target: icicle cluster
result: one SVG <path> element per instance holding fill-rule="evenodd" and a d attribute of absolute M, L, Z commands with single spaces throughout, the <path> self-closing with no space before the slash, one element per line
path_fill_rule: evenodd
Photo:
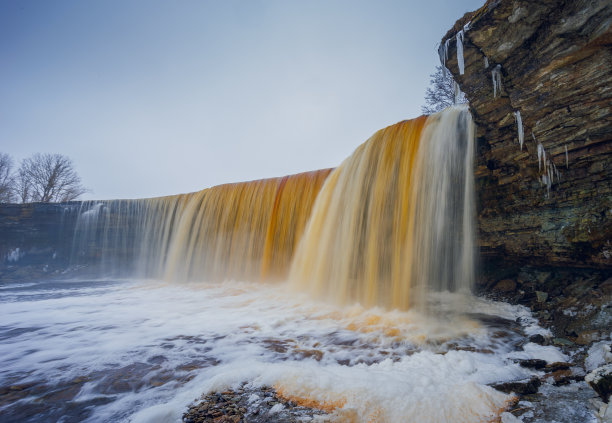
<path fill-rule="evenodd" d="M 445 43 L 440 45 L 438 52 L 440 60 L 441 65 L 442 65 L 444 76 L 446 76 L 447 69 L 446 66 L 446 60 L 448 60 L 448 48 L 450 39 L 448 39 L 444 42 Z"/>
<path fill-rule="evenodd" d="M 536 140 L 535 136 L 532 131 L 532 136 L 537 145 L 538 167 L 540 172 L 545 171 L 541 176 L 541 181 L 547 188 L 547 198 L 550 194 L 551 187 L 555 180 L 559 181 L 560 177 L 560 174 L 556 166 L 552 160 L 546 156 L 546 152 L 542 144 Z M 565 147 L 566 155 L 566 166 L 568 166 L 567 150 L 567 146 Z"/>
<path fill-rule="evenodd" d="M 464 25 L 463 29 L 458 32 L 455 37 L 456 39 L 456 45 L 458 66 L 460 75 L 464 75 L 464 58 L 463 49 L 464 33 L 468 31 L 471 25 L 471 21 L 470 21 Z M 446 74 L 446 62 L 448 59 L 448 49 L 450 38 L 438 47 L 438 52 L 441 64 L 442 65 L 444 74 Z"/>
<path fill-rule="evenodd" d="M 495 67 L 491 72 L 493 85 L 494 97 L 495 98 L 497 97 L 498 91 L 501 97 L 501 90 L 502 86 L 501 77 L 501 65 L 499 64 L 495 66 Z M 488 61 L 487 64 L 488 66 Z"/>
<path fill-rule="evenodd" d="M 524 134 L 521 115 L 519 111 L 515 111 L 514 114 L 517 123 L 518 131 L 518 140 L 519 138 L 520 149 L 522 150 L 523 145 L 524 141 Z"/>

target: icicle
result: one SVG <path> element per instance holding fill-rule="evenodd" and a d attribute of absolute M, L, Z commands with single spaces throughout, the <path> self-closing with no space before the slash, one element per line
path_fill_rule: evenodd
<path fill-rule="evenodd" d="M 518 130 L 518 136 L 520 147 L 521 151 L 522 149 L 524 139 L 524 135 L 522 121 L 520 111 L 515 111 L 514 113 L 517 124 Z"/>
<path fill-rule="evenodd" d="M 440 45 L 438 50 L 440 61 L 443 69 L 443 73 L 445 77 L 446 75 L 447 70 L 446 65 L 446 61 L 448 58 L 448 48 L 450 39 L 448 39 L 444 42 L 445 43 Z"/>
<path fill-rule="evenodd" d="M 538 143 L 537 145 L 537 149 L 538 161 L 539 171 L 541 171 L 541 164 L 544 163 L 545 159 L 545 152 L 543 147 L 541 143 Z M 543 161 L 542 159 L 543 157 Z"/>
<path fill-rule="evenodd" d="M 489 67 L 489 62 L 487 57 L 485 55 L 484 60 L 484 65 L 485 69 L 488 69 Z"/>
<path fill-rule="evenodd" d="M 460 75 L 464 75 L 464 62 L 463 47 L 464 31 L 462 30 L 456 34 L 456 40 L 457 46 L 456 44 L 458 66 Z"/>
<path fill-rule="evenodd" d="M 464 94 L 461 90 L 460 87 L 456 81 L 453 81 L 454 87 L 454 105 L 461 104 L 464 96 Z"/>
<path fill-rule="evenodd" d="M 570 169 L 569 168 L 568 151 L 567 146 L 566 144 L 565 149 L 565 153 L 566 165 L 566 169 Z"/>
<path fill-rule="evenodd" d="M 546 185 L 547 189 L 547 198 L 549 195 L 551 186 L 551 182 L 549 177 L 545 174 L 541 176 L 542 183 L 544 183 Z"/>
<path fill-rule="evenodd" d="M 501 96 L 501 90 L 502 86 L 501 77 L 501 65 L 498 64 L 491 72 L 493 85 L 494 95 L 494 99 L 495 97 L 496 99 L 498 91 L 500 96 Z"/>
<path fill-rule="evenodd" d="M 547 173 L 549 178 L 551 182 L 551 184 L 554 183 L 555 174 L 554 171 L 554 165 L 549 159 L 547 162 Z"/>
<path fill-rule="evenodd" d="M 470 29 L 471 25 L 471 21 L 469 21 L 464 25 L 463 30 L 465 32 L 466 32 Z"/>

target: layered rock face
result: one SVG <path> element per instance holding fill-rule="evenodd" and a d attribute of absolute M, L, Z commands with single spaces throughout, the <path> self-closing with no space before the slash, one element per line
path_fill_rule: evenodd
<path fill-rule="evenodd" d="M 81 203 L 73 202 L 71 203 L 58 203 L 4 204 L 0 206 L 0 282 L 11 279 L 32 278 L 50 272 L 59 272 L 64 270 L 69 266 L 75 225 Z"/>
<path fill-rule="evenodd" d="M 499 0 L 487 2 L 480 10 L 464 15 L 441 41 L 448 46 L 446 65 L 468 98 L 477 128 L 478 147 L 476 167 L 479 232 L 482 255 L 486 257 L 514 258 L 525 264 L 547 264 L 612 268 L 612 3 L 608 0 Z M 460 74 L 457 53 L 457 44 L 462 49 L 466 69 Z M 524 135 L 522 149 L 519 141 L 519 126 L 516 112 L 520 113 Z M 502 83 L 494 97 L 494 79 Z M 462 30 L 463 42 L 457 43 L 457 33 Z"/>

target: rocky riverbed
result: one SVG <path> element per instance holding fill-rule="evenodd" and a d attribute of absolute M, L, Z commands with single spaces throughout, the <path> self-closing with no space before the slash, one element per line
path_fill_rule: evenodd
<path fill-rule="evenodd" d="M 275 389 L 267 386 L 257 388 L 253 387 L 243 386 L 238 389 L 212 393 L 204 396 L 183 415 L 183 422 L 188 423 L 260 423 L 275 422 L 282 423 L 317 422 L 322 423 L 331 421 L 331 417 L 323 410 L 300 405 L 295 401 L 280 397 Z"/>

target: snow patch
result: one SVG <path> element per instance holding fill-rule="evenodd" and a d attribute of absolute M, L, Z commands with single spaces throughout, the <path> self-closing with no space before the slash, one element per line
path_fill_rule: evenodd
<path fill-rule="evenodd" d="M 269 411 L 269 414 L 275 414 L 280 412 L 284 410 L 284 408 L 285 408 L 283 404 L 277 403 L 279 404 L 275 404 Z"/>
<path fill-rule="evenodd" d="M 610 341 L 601 341 L 592 345 L 585 360 L 585 367 L 587 371 L 592 371 L 601 366 L 608 363 L 612 363 L 612 354 L 611 350 Z"/>
<path fill-rule="evenodd" d="M 516 351 L 508 354 L 508 358 L 517 359 L 538 359 L 546 361 L 549 364 L 556 362 L 566 362 L 569 358 L 556 347 L 552 346 L 544 346 L 529 342 L 523 346 L 523 351 Z"/>

